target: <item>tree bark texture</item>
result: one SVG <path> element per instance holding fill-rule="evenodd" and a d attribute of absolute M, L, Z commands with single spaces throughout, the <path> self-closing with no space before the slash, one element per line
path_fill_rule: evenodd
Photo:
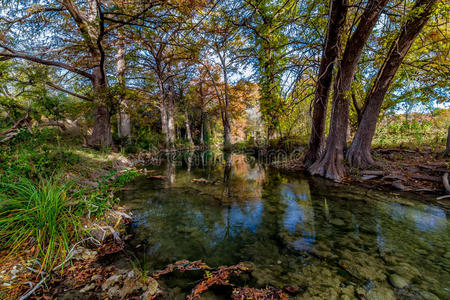
<path fill-rule="evenodd" d="M 118 105 L 117 121 L 117 125 L 118 133 L 119 138 L 124 140 L 129 141 L 131 137 L 131 119 L 129 113 L 127 112 L 128 106 L 127 99 L 124 97 L 120 97 Z M 125 51 L 125 45 L 122 34 L 119 32 L 118 50 L 116 58 L 116 65 L 118 80 L 119 85 L 123 93 L 126 89 L 126 85 L 125 74 L 126 70 Z"/>
<path fill-rule="evenodd" d="M 341 181 L 345 175 L 344 158 L 344 151 L 346 147 L 346 139 L 348 123 L 351 84 L 355 70 L 363 49 L 374 27 L 383 8 L 387 4 L 388 0 L 370 0 L 361 16 L 358 26 L 347 42 L 334 85 L 333 105 L 330 126 L 330 130 L 325 151 L 317 161 L 309 167 L 310 173 L 314 175 L 320 175 L 336 181 Z"/>
<path fill-rule="evenodd" d="M 339 53 L 341 35 L 345 22 L 347 11 L 347 0 L 333 0 L 331 6 L 326 37 L 323 50 L 313 104 L 313 109 L 312 126 L 310 138 L 309 147 L 304 159 L 304 165 L 307 167 L 311 166 L 320 156 L 324 142 L 324 134 L 329 92 L 331 87 L 334 65 L 336 59 Z"/>
<path fill-rule="evenodd" d="M 385 95 L 395 75 L 403 60 L 415 39 L 423 28 L 428 20 L 433 10 L 434 5 L 438 0 L 418 0 L 412 9 L 413 14 L 403 25 L 397 37 L 393 42 L 382 66 L 379 71 L 371 89 L 366 97 L 359 126 L 351 145 L 346 155 L 347 160 L 352 166 L 363 167 L 367 167 L 375 163 L 370 153 L 371 145 L 374 136 L 379 115 Z"/>

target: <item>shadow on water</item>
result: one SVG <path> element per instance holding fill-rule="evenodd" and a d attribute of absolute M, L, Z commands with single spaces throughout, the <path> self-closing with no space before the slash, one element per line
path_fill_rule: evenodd
<path fill-rule="evenodd" d="M 152 174 L 165 176 L 165 180 L 145 177 L 137 178 L 121 196 L 123 203 L 133 210 L 135 220 L 131 230 L 134 236 L 129 247 L 145 270 L 151 272 L 181 259 L 196 260 L 201 259 L 211 266 L 231 265 L 246 261 L 251 267 L 255 286 L 262 287 L 272 285 L 277 287 L 296 286 L 299 290 L 298 299 L 317 297 L 321 299 L 351 299 L 355 296 L 372 299 L 390 299 L 399 298 L 428 299 L 449 298 L 450 267 L 449 230 L 446 213 L 440 208 L 387 194 L 370 191 L 359 187 L 336 187 L 318 179 L 283 174 L 257 162 L 254 158 L 236 154 L 207 152 L 191 153 L 169 154 L 162 165 L 149 167 L 157 170 Z M 184 289 L 179 289 L 173 293 L 183 295 L 193 286 L 191 281 Z M 181 283 L 175 281 L 166 285 L 173 287 Z"/>

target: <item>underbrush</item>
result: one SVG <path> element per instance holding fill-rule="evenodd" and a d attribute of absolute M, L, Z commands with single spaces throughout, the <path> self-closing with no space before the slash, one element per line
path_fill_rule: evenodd
<path fill-rule="evenodd" d="M 372 146 L 375 148 L 394 148 L 399 147 L 413 149 L 423 146 L 428 146 L 434 148 L 440 148 L 445 145 L 447 134 L 447 127 L 441 126 L 437 126 L 430 120 L 420 120 L 416 119 L 405 121 L 407 120 L 400 120 L 397 118 L 390 118 L 377 126 L 377 130 L 374 137 Z"/>
<path fill-rule="evenodd" d="M 119 155 L 106 152 L 100 152 L 83 148 L 69 137 L 60 137 L 55 130 L 46 129 L 32 133 L 23 132 L 7 143 L 0 144 L 0 250 L 6 250 L 9 254 L 0 258 L 0 262 L 16 255 L 22 255 L 25 248 L 39 261 L 42 271 L 48 271 L 65 259 L 72 245 L 86 234 L 85 229 L 81 226 L 83 219 L 100 217 L 116 203 L 114 193 L 138 174 L 133 170 L 118 170 L 114 166 L 114 161 Z"/>

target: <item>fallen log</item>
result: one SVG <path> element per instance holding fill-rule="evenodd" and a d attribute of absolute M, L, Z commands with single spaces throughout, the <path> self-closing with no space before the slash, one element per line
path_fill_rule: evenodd
<path fill-rule="evenodd" d="M 71 136 L 77 137 L 81 137 L 86 145 L 87 143 L 87 135 L 83 132 L 82 128 L 78 125 L 76 120 L 74 121 L 67 119 L 63 120 L 57 121 L 49 121 L 39 124 L 39 127 L 56 127 L 60 128 L 61 131 Z"/>
<path fill-rule="evenodd" d="M 26 127 L 28 132 L 32 133 L 32 118 L 30 117 L 28 111 L 23 118 L 16 122 L 13 126 L 6 130 L 2 132 L 0 132 L 0 137 L 4 137 L 0 140 L 0 142 L 4 142 L 11 139 L 19 133 L 22 127 Z"/>
<path fill-rule="evenodd" d="M 439 182 L 442 180 L 438 177 L 436 176 L 424 175 L 420 174 L 416 174 L 412 173 L 414 174 L 410 174 L 410 177 L 418 180 L 422 180 L 434 182 Z"/>

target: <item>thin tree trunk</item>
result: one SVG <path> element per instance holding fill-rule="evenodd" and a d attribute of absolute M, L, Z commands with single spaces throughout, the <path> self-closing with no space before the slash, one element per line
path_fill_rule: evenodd
<path fill-rule="evenodd" d="M 376 128 L 378 118 L 385 95 L 395 75 L 403 60 L 415 39 L 427 22 L 433 10 L 433 7 L 437 0 L 418 0 L 412 9 L 414 15 L 407 19 L 402 27 L 397 38 L 393 42 L 382 66 L 380 69 L 373 85 L 365 100 L 361 121 L 346 157 L 349 162 L 352 166 L 365 167 L 372 165 L 374 161 L 370 153 L 371 144 Z"/>
<path fill-rule="evenodd" d="M 203 93 L 203 89 L 202 82 L 200 82 L 200 84 L 199 89 L 201 110 L 200 115 L 200 145 L 204 146 L 203 145 L 205 144 L 204 133 L 205 127 L 205 123 L 206 119 L 204 109 L 205 111 L 205 102 Z"/>
<path fill-rule="evenodd" d="M 223 135 L 224 147 L 228 147 L 231 146 L 231 132 L 230 119 L 228 111 L 229 102 L 230 102 L 229 98 L 228 87 L 228 79 L 226 69 L 224 69 L 225 92 L 224 106 L 225 106 L 223 110 Z"/>
<path fill-rule="evenodd" d="M 203 110 L 201 111 L 200 130 L 200 144 L 203 145 L 205 144 L 204 134 L 205 126 L 205 118 Z"/>
<path fill-rule="evenodd" d="M 223 133 L 224 137 L 224 148 L 231 146 L 231 130 L 229 114 L 229 87 L 228 78 L 227 65 L 225 57 L 221 55 L 219 50 L 217 50 L 218 55 L 222 65 L 223 74 L 224 78 L 224 93 L 223 102 L 221 106 L 221 114 L 224 131 Z"/>
<path fill-rule="evenodd" d="M 448 128 L 447 138 L 446 149 L 444 153 L 445 156 L 450 156 L 450 125 Z"/>
<path fill-rule="evenodd" d="M 131 134 L 131 119 L 127 111 L 128 107 L 128 103 L 122 96 L 119 100 L 119 107 L 117 115 L 117 124 L 118 134 L 119 138 L 124 140 L 129 141 Z M 119 85 L 122 90 L 121 92 L 124 92 L 126 88 L 125 75 L 126 70 L 125 51 L 125 44 L 121 33 L 119 30 L 119 35 L 118 50 L 116 58 L 116 66 Z"/>
<path fill-rule="evenodd" d="M 321 61 L 313 104 L 313 111 L 312 126 L 308 151 L 305 156 L 304 165 L 307 167 L 311 166 L 320 156 L 324 142 L 324 133 L 329 92 L 331 87 L 334 64 L 338 54 L 340 46 L 340 38 L 345 22 L 347 10 L 347 0 L 333 0 L 331 7 L 325 43 Z"/>
<path fill-rule="evenodd" d="M 314 175 L 320 175 L 336 181 L 341 181 L 345 175 L 344 158 L 344 151 L 346 147 L 346 138 L 348 123 L 350 96 L 350 90 L 353 77 L 355 71 L 364 46 L 369 38 L 371 32 L 377 21 L 382 10 L 389 0 L 370 0 L 365 10 L 360 19 L 359 24 L 347 43 L 334 86 L 333 105 L 330 127 L 330 132 L 327 141 L 325 152 L 309 169 L 310 173 Z"/>
<path fill-rule="evenodd" d="M 175 130 L 174 113 L 175 107 L 174 109 L 175 95 L 173 80 L 169 80 L 169 84 L 167 102 L 167 131 L 168 139 L 169 143 L 168 148 L 175 148 Z"/>
<path fill-rule="evenodd" d="M 190 125 L 189 116 L 188 111 L 186 106 L 185 108 L 185 124 L 187 140 L 188 140 L 189 144 L 191 147 L 194 146 L 194 142 L 193 142 L 191 130 Z"/>
<path fill-rule="evenodd" d="M 166 95 L 162 79 L 159 78 L 158 81 L 159 90 L 160 94 L 159 96 L 160 100 L 159 106 L 161 118 L 161 131 L 165 139 L 165 142 L 166 148 L 169 144 L 167 125 L 167 112 Z"/>

